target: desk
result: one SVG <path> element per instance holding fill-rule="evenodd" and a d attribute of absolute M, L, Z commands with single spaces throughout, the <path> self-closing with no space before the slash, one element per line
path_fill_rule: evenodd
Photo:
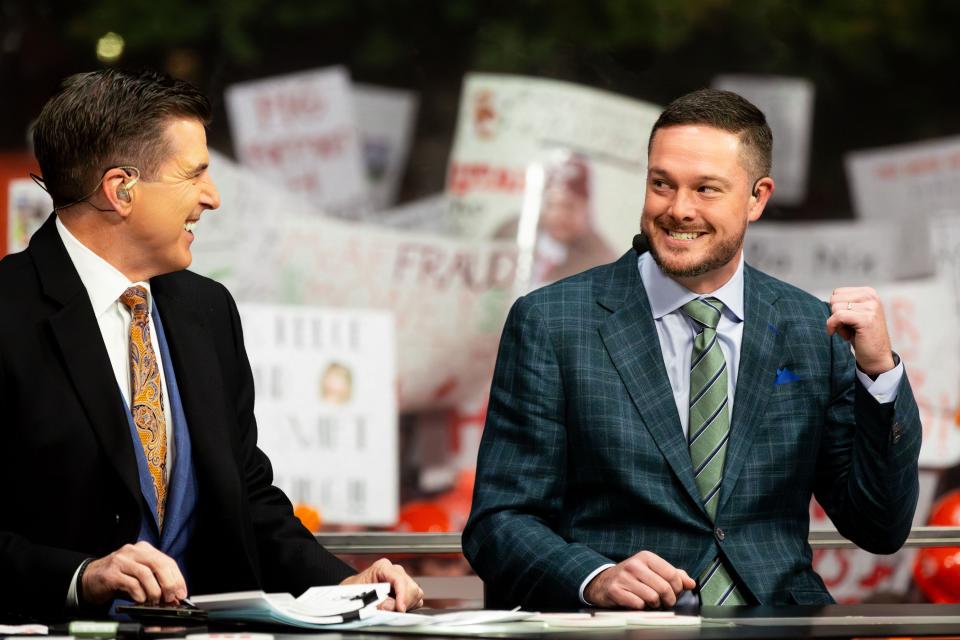
<path fill-rule="evenodd" d="M 508 623 L 517 626 L 495 625 L 479 633 L 463 634 L 428 633 L 410 634 L 399 630 L 386 632 L 275 633 L 276 640 L 304 640 L 309 637 L 319 640 L 401 640 L 405 637 L 432 640 L 472 637 L 485 638 L 519 638 L 533 640 L 569 640 L 586 637 L 602 640 L 702 640 L 831 638 L 932 637 L 960 637 L 960 605 L 850 605 L 728 608 L 708 607 L 703 609 L 704 623 L 702 627 L 646 627 L 550 629 L 535 628 L 532 623 Z"/>

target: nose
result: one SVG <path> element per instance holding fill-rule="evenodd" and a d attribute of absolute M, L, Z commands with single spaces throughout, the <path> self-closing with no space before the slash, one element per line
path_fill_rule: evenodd
<path fill-rule="evenodd" d="M 207 177 L 201 197 L 201 204 L 205 209 L 212 210 L 219 208 L 220 204 L 220 198 L 218 190 L 211 177 Z"/>
<path fill-rule="evenodd" d="M 688 220 L 695 217 L 695 206 L 693 196 L 688 189 L 681 188 L 676 190 L 675 195 L 669 209 L 669 214 L 678 219 Z"/>

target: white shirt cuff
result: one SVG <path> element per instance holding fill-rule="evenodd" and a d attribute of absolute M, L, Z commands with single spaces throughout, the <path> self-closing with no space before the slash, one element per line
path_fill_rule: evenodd
<path fill-rule="evenodd" d="M 75 610 L 79 609 L 77 582 L 79 572 L 86 562 L 84 560 L 77 568 L 71 580 L 68 590 L 66 601 L 66 606 L 67 610 Z"/>
<path fill-rule="evenodd" d="M 581 602 L 588 606 L 596 606 L 585 599 L 584 593 L 587 586 L 598 574 L 608 568 L 616 566 L 615 564 L 611 563 L 602 565 L 589 574 L 580 586 L 579 595 Z"/>
<path fill-rule="evenodd" d="M 876 380 L 872 380 L 868 375 L 863 372 L 857 366 L 856 373 L 859 380 L 864 387 L 879 403 L 884 404 L 892 402 L 897 398 L 900 383 L 904 374 L 904 368 L 901 360 L 894 368 L 877 376 Z"/>

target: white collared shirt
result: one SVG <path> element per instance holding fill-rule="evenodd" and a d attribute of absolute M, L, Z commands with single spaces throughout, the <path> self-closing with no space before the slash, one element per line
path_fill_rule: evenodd
<path fill-rule="evenodd" d="M 118 270 L 79 241 L 57 217 L 56 226 L 68 254 L 88 294 L 114 373 L 119 388 L 128 409 L 131 401 L 130 365 L 128 354 L 132 313 L 119 299 L 126 289 L 136 285 L 143 286 L 147 292 L 148 311 L 152 311 L 153 303 L 149 280 L 132 283 Z M 163 367 L 163 363 L 156 332 L 153 326 L 152 317 L 148 316 L 152 346 L 160 369 L 167 442 L 167 453 L 165 478 L 168 483 L 173 460 L 172 418 Z"/>

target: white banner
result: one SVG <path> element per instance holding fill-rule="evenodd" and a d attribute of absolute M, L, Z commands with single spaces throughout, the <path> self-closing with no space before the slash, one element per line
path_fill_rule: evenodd
<path fill-rule="evenodd" d="M 244 304 L 240 305 L 245 342 L 255 379 L 259 445 L 271 459 L 277 484 L 296 503 L 304 503 L 318 510 L 324 522 L 365 525 L 393 525 L 398 513 L 398 434 L 394 326 L 392 314 L 387 312 Z"/>
<path fill-rule="evenodd" d="M 394 208 L 376 212 L 366 217 L 364 222 L 394 229 L 406 231 L 415 231 L 448 236 L 456 235 L 456 231 L 452 226 L 449 214 L 449 202 L 447 196 L 441 194 L 417 200 Z"/>
<path fill-rule="evenodd" d="M 357 123 L 361 137 L 369 187 L 371 209 L 376 212 L 385 209 L 394 204 L 409 152 L 418 103 L 416 95 L 412 92 L 356 83 L 352 88 Z"/>
<path fill-rule="evenodd" d="M 517 250 L 511 243 L 452 239 L 421 233 L 409 233 L 310 215 L 310 204 L 214 153 L 210 169 L 222 196 L 222 210 L 205 214 L 195 232 L 193 270 L 223 282 L 239 300 L 345 308 L 392 310 L 396 318 L 400 408 L 407 411 L 434 406 L 452 406 L 488 391 L 503 322 L 513 297 Z"/>
<path fill-rule="evenodd" d="M 944 210 L 960 210 L 960 136 L 877 149 L 847 153 L 845 160 L 852 198 L 857 215 L 863 218 L 896 218 L 914 222 L 925 221 L 924 215 Z"/>
<path fill-rule="evenodd" d="M 366 175 L 356 123 L 348 73 L 341 66 L 234 84 L 225 90 L 226 105 L 236 154 L 241 162 L 278 186 L 306 195 L 310 201 L 325 212 L 336 216 L 356 219 L 362 216 L 369 206 Z"/>
<path fill-rule="evenodd" d="M 831 222 L 803 223 L 757 222 L 748 227 L 744 244 L 745 259 L 751 265 L 771 275 L 808 291 L 830 290 L 842 286 L 872 286 L 876 284 L 930 275 L 934 269 L 926 237 L 917 237 L 927 231 L 922 225 L 916 234 L 904 230 L 904 223 L 897 221 L 878 220 L 867 222 Z"/>
<path fill-rule="evenodd" d="M 447 182 L 453 224 L 465 236 L 477 238 L 499 237 L 517 242 L 522 252 L 520 279 L 533 285 L 542 284 L 615 259 L 626 250 L 639 227 L 645 189 L 647 146 L 650 130 L 660 112 L 660 107 L 608 93 L 557 81 L 506 75 L 468 74 L 464 84 Z"/>
<path fill-rule="evenodd" d="M 772 203 L 790 206 L 803 204 L 806 194 L 814 104 L 815 88 L 812 82 L 803 78 L 755 75 L 724 74 L 716 77 L 713 82 L 713 88 L 731 91 L 741 95 L 763 111 L 772 130 L 774 143 L 773 150 L 772 176 L 775 180 L 776 188 L 772 198 Z"/>

